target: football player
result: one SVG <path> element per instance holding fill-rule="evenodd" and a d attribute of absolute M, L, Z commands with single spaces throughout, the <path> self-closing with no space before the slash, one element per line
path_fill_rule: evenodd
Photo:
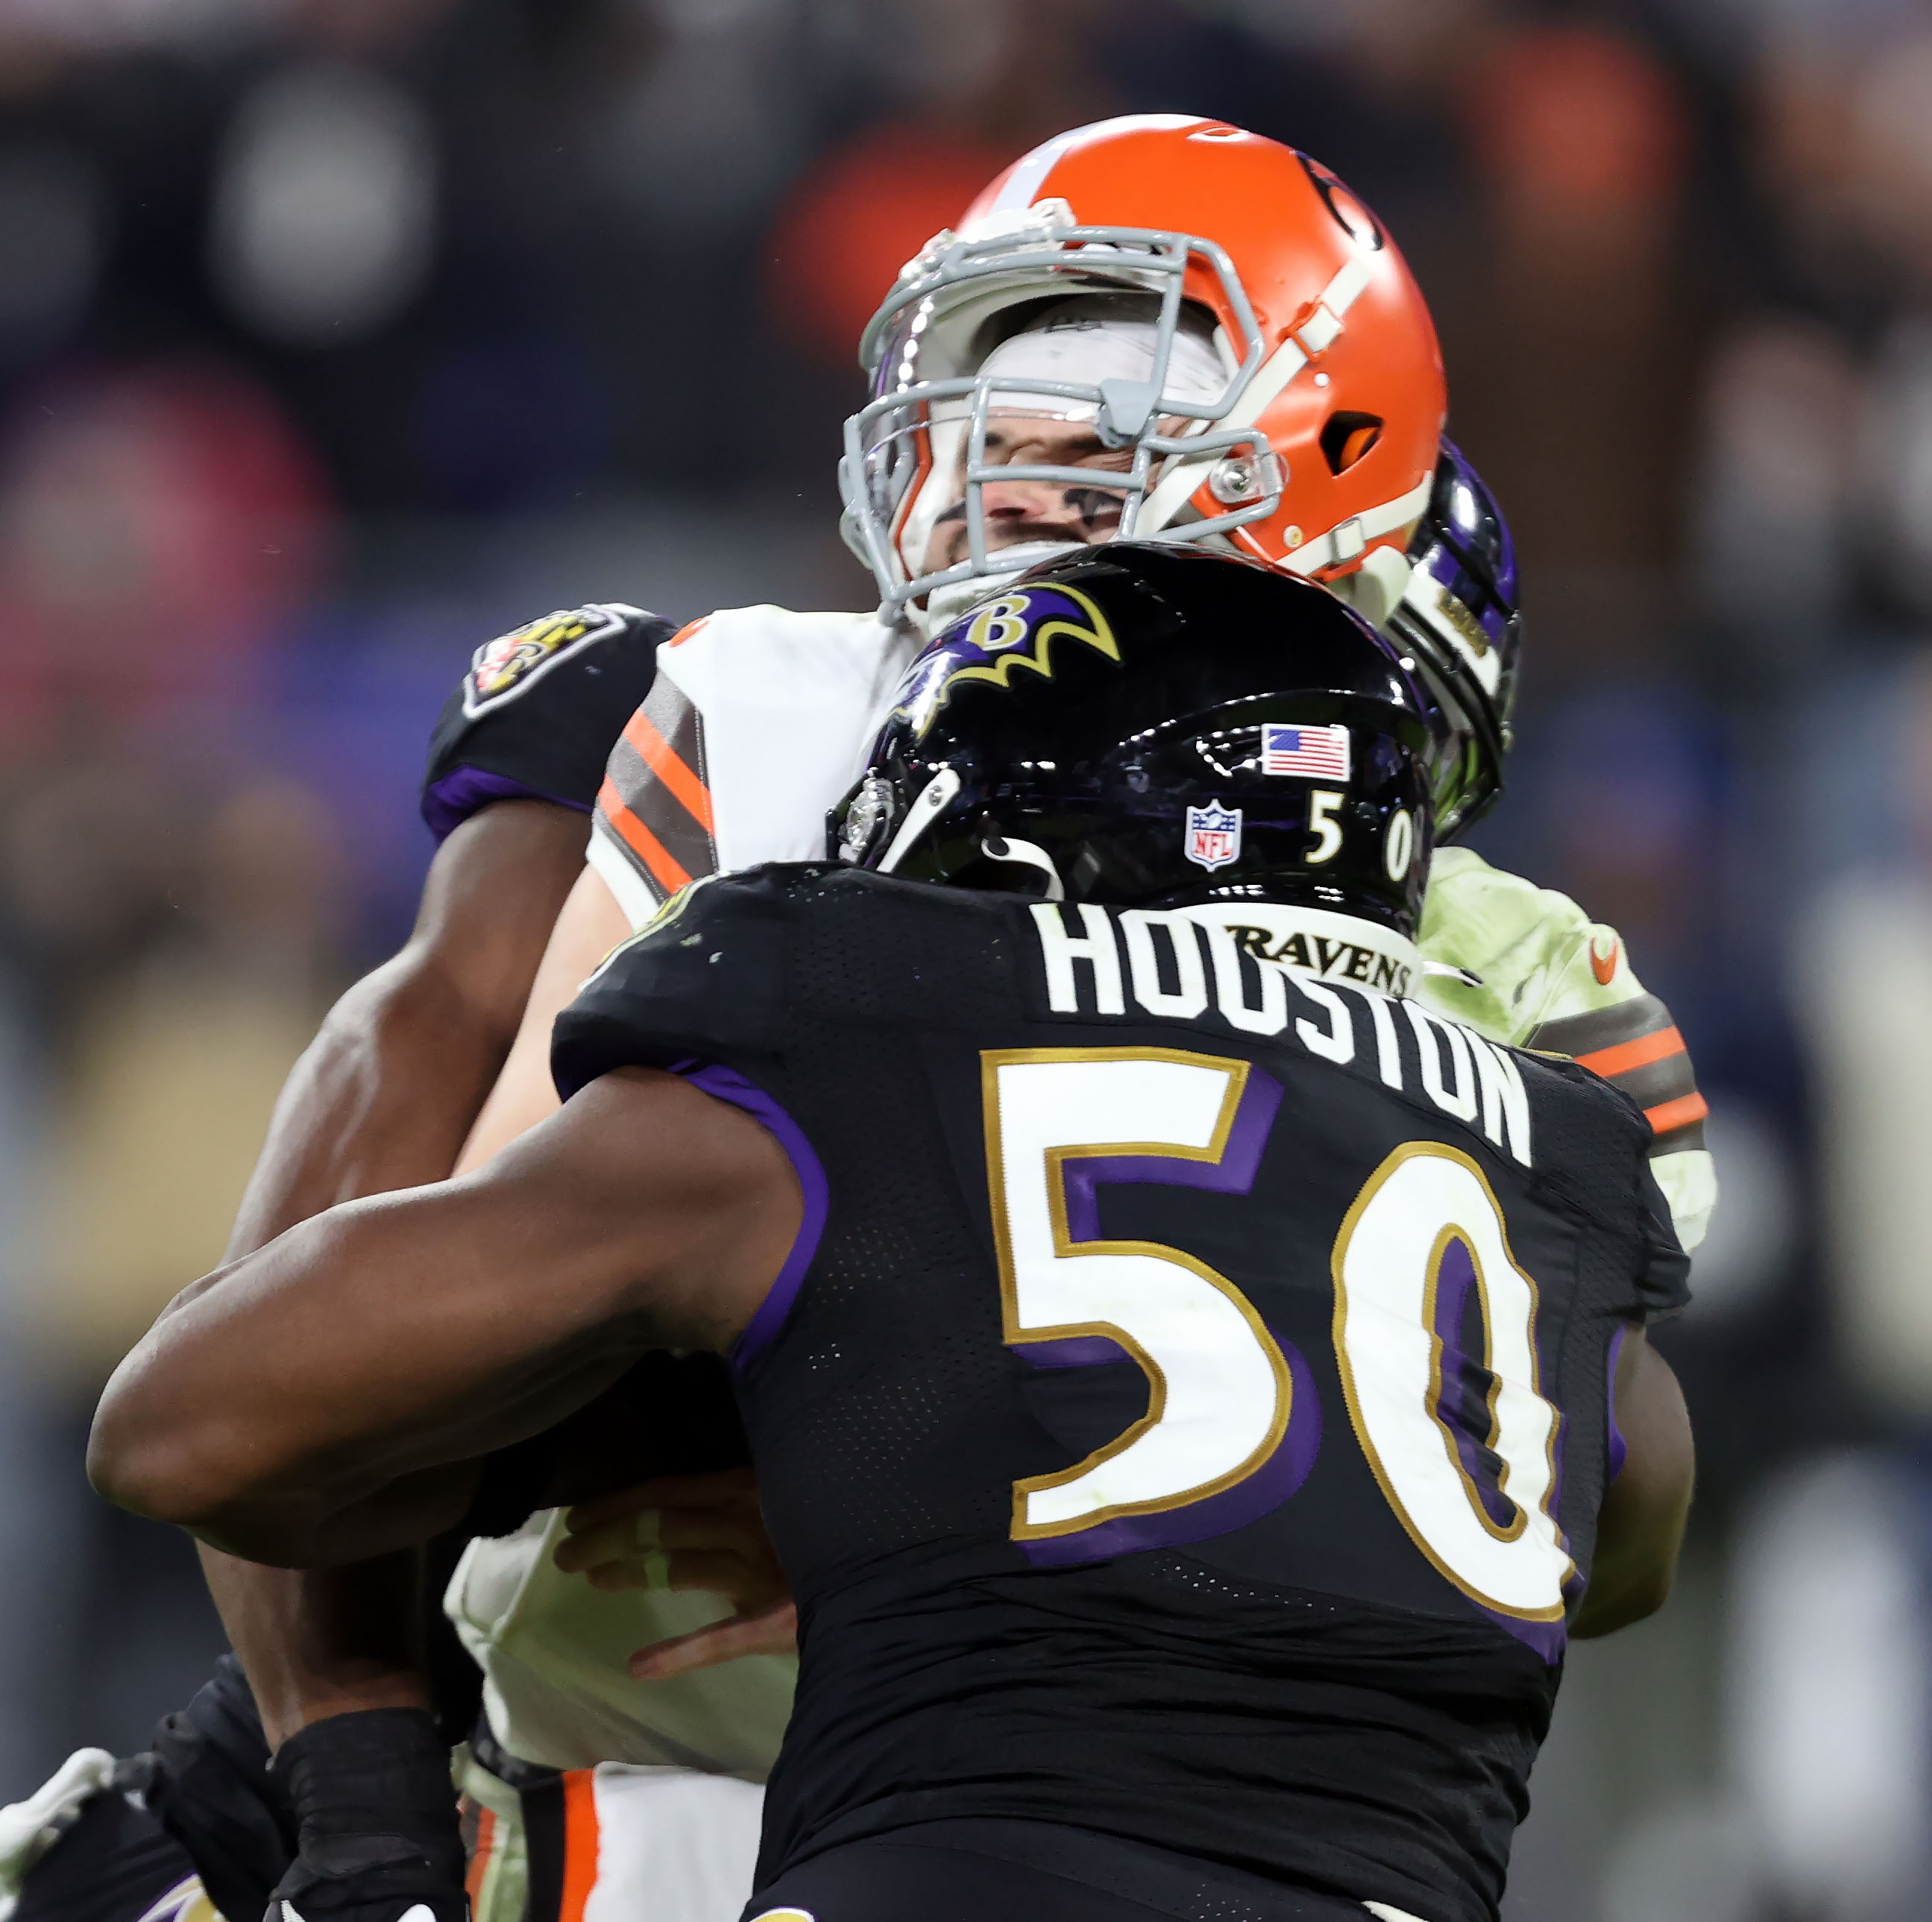
<path fill-rule="evenodd" d="M 104 1492 L 248 1555 L 299 1565 L 404 1547 L 470 1513 L 520 1447 L 667 1346 L 727 1357 L 802 1630 L 798 1699 L 767 1800 L 755 1910 L 837 1922 L 1039 1913 L 1117 1922 L 1202 1915 L 1492 1922 L 1568 1635 L 1605 1633 L 1653 1610 L 1668 1589 L 1691 1489 L 1689 1423 L 1645 1324 L 1683 1303 L 1688 1266 L 1648 1162 L 1652 1131 L 1636 1103 L 1582 1066 L 1506 1048 L 1420 1005 L 1416 931 L 1432 832 L 1432 706 L 1392 647 L 1329 593 L 1241 560 L 1127 544 L 1044 565 L 949 630 L 908 676 L 823 859 L 694 884 L 604 965 L 557 1027 L 561 1111 L 471 1176 L 332 1210 L 186 1291 L 116 1374 L 97 1418 L 89 1466 Z"/>
<path fill-rule="evenodd" d="M 612 756 L 592 851 L 547 956 L 511 1066 L 472 1141 L 471 1162 L 554 1103 L 547 1078 L 550 1018 L 602 953 L 687 875 L 809 851 L 822 811 L 843 790 L 898 672 L 940 613 L 1042 553 L 1130 529 L 1238 550 L 1324 580 L 1401 635 L 1462 731 L 1441 772 L 1444 821 L 1466 825 L 1498 785 L 1517 647 L 1513 565 L 1501 519 L 1453 452 L 1437 457 L 1442 383 L 1426 311 L 1387 236 L 1339 183 L 1298 154 L 1219 124 L 1156 118 L 1080 129 L 1027 157 L 910 268 L 866 340 L 875 396 L 848 435 L 848 532 L 880 574 L 881 617 L 738 610 L 684 629 Z M 698 1567 L 726 1586 L 752 1569 L 757 1546 L 720 1511 L 662 1507 L 658 1522 L 595 1507 L 586 1516 L 593 1547 L 622 1531 L 632 1552 L 604 1565 L 607 1579 L 650 1576 L 646 1596 L 608 1594 L 556 1567 L 562 1517 L 473 1549 L 450 1593 L 459 1626 L 488 1672 L 490 1716 L 504 1750 L 538 1763 L 659 1765 L 642 1777 L 517 1768 L 522 1797 L 477 1771 L 491 1897 L 520 1903 L 520 1809 L 535 1795 L 546 1812 L 526 1840 L 545 1888 L 583 1882 L 582 1854 L 617 1858 L 608 1817 L 656 1798 L 673 1837 L 735 1822 L 742 1857 L 757 1801 L 729 1794 L 763 1774 L 784 1720 L 789 1679 L 776 1655 L 674 1684 L 626 1674 L 626 1649 L 720 1612 L 661 1586 Z M 1566 902 L 1446 848 L 1435 858 L 1421 938 L 1433 968 L 1420 991 L 1500 1038 L 1582 1053 L 1631 1081 L 1660 1123 L 1659 1167 L 1693 1239 L 1710 1196 L 1688 1058 L 1665 1012 L 1638 987 L 1616 938 Z M 638 616 L 592 607 L 487 649 L 442 728 L 426 808 L 440 826 L 589 800 L 583 769 L 608 749 L 569 694 L 622 652 L 642 678 L 652 630 Z M 421 1684 L 367 1643 L 317 1662 L 345 1612 L 315 1598 L 315 1583 L 214 1563 L 231 1632 L 283 1705 L 270 1717 L 313 1750 L 343 1738 L 357 1701 L 422 1714 Z M 376 1157 L 355 1156 L 358 1079 L 404 1102 L 409 1080 L 382 1066 L 394 1025 L 380 996 L 338 1025 L 336 1045 L 356 1075 L 309 1075 L 284 1108 L 262 1183 L 281 1215 L 258 1205 L 234 1249 L 332 1197 L 386 1185 Z M 694 1825 L 681 1796 L 696 1787 L 724 1800 Z M 730 1626 L 700 1647 L 772 1647 Z M 673 1783 L 662 1765 L 696 1762 L 712 1780 Z M 442 1139 L 394 1180 L 429 1178 Z"/>
<path fill-rule="evenodd" d="M 1502 520 L 1468 466 L 1438 439 L 1442 391 L 1426 311 L 1387 238 L 1341 186 L 1297 155 L 1211 123 L 1111 123 L 1065 137 L 1030 156 L 910 266 L 866 338 L 874 397 L 848 427 L 848 535 L 875 566 L 881 616 L 802 614 L 767 607 L 714 613 L 666 643 L 652 694 L 614 754 L 592 830 L 591 871 L 564 912 L 544 970 L 553 983 L 572 982 L 692 877 L 809 853 L 819 811 L 836 800 L 884 714 L 882 690 L 938 613 L 1042 556 L 1121 531 L 1238 550 L 1286 573 L 1307 570 L 1401 639 L 1452 722 L 1437 798 L 1448 834 L 1466 828 L 1498 788 L 1519 645 L 1513 553 Z M 1700 1238 L 1714 1193 L 1689 1057 L 1666 1010 L 1636 981 L 1619 939 L 1569 902 L 1450 847 L 1432 861 L 1420 934 L 1429 968 L 1418 995 L 1504 1041 L 1577 1056 L 1635 1094 L 1653 1122 L 1655 1165 L 1688 1243 Z M 541 1739 L 554 1756 L 559 1694 L 582 1690 L 580 1616 L 604 1605 L 555 1575 L 556 1559 L 610 1583 L 652 1579 L 652 1520 L 616 1501 L 570 1520 L 556 1515 L 508 1549 L 479 1543 L 452 1588 L 514 1754 L 530 1748 L 517 1711 L 544 1704 Z M 555 1105 L 545 1067 L 557 997 L 540 994 L 464 1159 L 471 1167 Z M 775 1648 L 784 1618 L 704 1631 L 675 1657 Z M 634 1832 L 658 1783 L 601 1782 L 591 1798 L 607 1820 Z M 500 1636 L 488 1620 L 488 1595 L 510 1592 L 523 1604 Z M 527 1587 L 506 1581 L 505 1559 L 539 1570 Z M 1232 403 L 1234 362 L 1259 370 Z M 614 1676 L 594 1689 L 607 1706 L 628 1692 Z M 580 1701 L 572 1714 L 588 1745 L 594 1712 Z M 1265 429 L 1266 450 L 1237 437 L 1251 423 Z"/>

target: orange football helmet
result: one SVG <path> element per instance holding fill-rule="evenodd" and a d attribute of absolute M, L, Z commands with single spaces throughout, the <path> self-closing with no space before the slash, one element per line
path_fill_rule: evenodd
<path fill-rule="evenodd" d="M 1297 574 L 1336 580 L 1384 547 L 1397 556 L 1429 497 L 1447 406 L 1444 376 L 1432 319 L 1406 263 L 1373 214 L 1334 175 L 1297 151 L 1220 121 L 1144 115 L 1102 121 L 1058 136 L 1022 157 L 987 187 L 956 229 L 940 232 L 905 269 L 864 334 L 860 354 L 873 397 L 848 424 L 841 478 L 848 543 L 874 570 L 890 611 L 950 585 L 995 577 L 1038 554 L 988 550 L 980 488 L 987 481 L 1041 481 L 1120 495 L 1119 538 L 1217 545 Z M 1150 378 L 1078 383 L 980 373 L 988 353 L 1048 307 L 1075 294 L 1124 292 L 1159 297 Z M 1128 469 L 988 465 L 986 422 L 997 390 L 1000 406 L 1038 394 L 1040 411 L 1083 409 L 1108 448 L 1132 451 Z M 1217 397 L 1165 385 L 1183 313 L 1197 335 L 1208 319 L 1227 383 Z M 934 519 L 963 497 L 969 558 L 939 572 L 921 571 Z"/>

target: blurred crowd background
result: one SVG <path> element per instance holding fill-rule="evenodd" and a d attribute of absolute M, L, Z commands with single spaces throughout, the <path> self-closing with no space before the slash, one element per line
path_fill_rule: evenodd
<path fill-rule="evenodd" d="M 280 1078 L 334 991 L 400 940 L 430 850 L 414 793 L 430 721 L 475 646 L 551 607 L 622 598 L 679 618 L 752 601 L 860 607 L 871 583 L 836 538 L 838 424 L 859 397 L 856 337 L 901 262 L 1017 152 L 1061 127 L 1124 110 L 1218 114 L 1304 148 L 1340 171 L 1392 227 L 1435 306 L 1450 375 L 1451 427 L 1513 518 L 1525 572 L 1529 650 L 1510 790 L 1478 844 L 1618 926 L 1699 1061 L 1724 1195 L 1688 1315 L 1663 1336 L 1698 1423 L 1702 1486 L 1682 1589 L 1656 1622 L 1575 1654 L 1506 1912 L 1510 1922 L 1900 1922 L 1922 1915 L 1932 1813 L 1932 6 L 1925 0 L 0 0 L 0 1802 L 26 1792 L 80 1742 L 130 1749 L 196 1686 L 219 1639 L 185 1540 L 107 1512 L 86 1490 L 80 1447 L 98 1386 L 162 1300 L 215 1259 Z"/>

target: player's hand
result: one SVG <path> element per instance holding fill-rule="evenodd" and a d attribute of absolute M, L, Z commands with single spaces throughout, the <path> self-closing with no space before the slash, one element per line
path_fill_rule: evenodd
<path fill-rule="evenodd" d="M 556 1565 L 567 1572 L 582 1572 L 593 1586 L 609 1591 L 649 1587 L 720 1594 L 735 1606 L 735 1617 L 638 1651 L 628 1665 L 634 1676 L 646 1680 L 692 1672 L 751 1654 L 790 1652 L 796 1647 L 796 1618 L 785 1579 L 760 1516 L 753 1473 L 746 1468 L 698 1476 L 658 1477 L 616 1495 L 573 1508 L 565 1518 L 568 1534 L 554 1552 Z"/>
<path fill-rule="evenodd" d="M 702 1670 L 747 1656 L 764 1654 L 793 1655 L 797 1652 L 796 1608 L 788 1600 L 756 1613 L 738 1615 L 634 1651 L 626 1664 L 632 1677 L 641 1681 L 658 1680 Z"/>
<path fill-rule="evenodd" d="M 754 1480 L 748 1468 L 694 1476 L 657 1477 L 569 1510 L 565 1520 L 568 1534 L 555 1550 L 555 1564 L 566 1572 L 581 1572 L 595 1588 L 612 1591 L 644 1588 L 711 1592 L 726 1597 L 743 1613 L 757 1613 L 790 1597 L 788 1588 L 760 1515 Z"/>

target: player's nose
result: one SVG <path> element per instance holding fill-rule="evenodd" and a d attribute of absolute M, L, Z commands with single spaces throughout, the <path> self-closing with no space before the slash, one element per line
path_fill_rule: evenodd
<path fill-rule="evenodd" d="M 982 486 L 982 500 L 986 516 L 1008 525 L 1018 524 L 1072 529 L 1094 518 L 1094 490 L 1070 487 L 1060 481 L 1014 480 L 986 481 Z"/>

